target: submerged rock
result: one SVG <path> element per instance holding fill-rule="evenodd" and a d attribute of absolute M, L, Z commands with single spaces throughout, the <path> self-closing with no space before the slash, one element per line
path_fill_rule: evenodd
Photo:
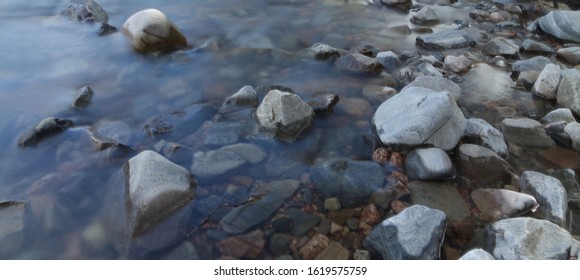
<path fill-rule="evenodd" d="M 387 72 L 391 72 L 403 66 L 403 64 L 399 58 L 398 55 L 391 51 L 388 51 L 384 52 L 380 52 L 376 55 L 375 59 L 380 63 Z"/>
<path fill-rule="evenodd" d="M 244 106 L 249 106 L 253 107 L 258 106 L 259 101 L 257 93 L 252 86 L 246 85 L 234 94 L 226 99 L 225 105 Z"/>
<path fill-rule="evenodd" d="M 379 74 L 383 70 L 381 63 L 375 59 L 358 53 L 352 54 L 347 54 L 338 58 L 335 62 L 335 66 L 340 70 L 356 73 Z"/>
<path fill-rule="evenodd" d="M 331 58 L 335 57 L 339 55 L 339 53 L 337 49 L 331 46 L 321 43 L 317 43 L 312 46 L 297 53 L 298 56 L 310 59 L 322 60 Z"/>
<path fill-rule="evenodd" d="M 410 10 L 413 4 L 412 0 L 380 0 L 380 2 L 384 5 L 389 7 L 393 7 L 405 10 Z"/>
<path fill-rule="evenodd" d="M 417 44 L 422 47 L 428 50 L 440 50 L 453 49 L 466 48 L 475 46 L 476 42 L 464 31 L 456 30 L 448 30 L 436 33 L 418 36 L 416 39 Z"/>
<path fill-rule="evenodd" d="M 246 160 L 236 153 L 231 151 L 219 149 L 221 150 L 213 150 L 205 152 L 198 152 L 193 155 L 193 163 L 190 171 L 201 181 L 210 181 L 216 179 L 226 180 L 243 166 L 246 164 Z"/>
<path fill-rule="evenodd" d="M 539 27 L 545 32 L 557 38 L 576 42 L 580 42 L 580 11 L 553 11 L 539 19 Z"/>
<path fill-rule="evenodd" d="M 509 155 L 509 151 L 503 135 L 502 133 L 484 120 L 482 119 L 472 118 L 467 120 L 464 135 L 464 137 L 474 144 L 480 145 L 492 150 L 493 151 L 503 158 L 505 158 Z"/>
<path fill-rule="evenodd" d="M 454 172 L 452 163 L 445 151 L 437 148 L 417 148 L 410 152 L 405 159 L 405 169 L 409 178 L 422 180 L 445 179 L 453 178 Z"/>
<path fill-rule="evenodd" d="M 557 51 L 557 56 L 567 62 L 573 64 L 580 64 L 580 47 L 570 47 L 566 48 L 562 48 Z"/>
<path fill-rule="evenodd" d="M 533 171 L 524 171 L 520 178 L 520 187 L 522 192 L 532 195 L 536 198 L 540 205 L 538 209 L 534 214 L 535 217 L 546 219 L 551 221 L 561 226 L 564 226 L 566 220 L 567 210 L 567 203 L 568 203 L 566 190 L 560 181 L 556 178 Z"/>
<path fill-rule="evenodd" d="M 472 191 L 471 196 L 475 204 L 482 214 L 490 217 L 494 220 L 498 220 L 506 218 L 516 217 L 536 210 L 539 206 L 539 205 L 534 197 L 530 195 L 503 189 L 479 189 Z"/>
<path fill-rule="evenodd" d="M 501 121 L 501 128 L 504 135 L 508 141 L 518 144 L 535 147 L 552 147 L 556 145 L 554 141 L 547 133 L 543 125 L 537 121 L 525 118 L 518 119 L 508 118 Z"/>
<path fill-rule="evenodd" d="M 171 51 L 177 49 L 182 49 L 187 47 L 187 40 L 178 28 L 161 12 L 155 9 L 147 9 L 134 14 L 124 23 L 122 30 L 123 34 L 128 38 L 132 45 L 137 51 L 142 52 Z"/>
<path fill-rule="evenodd" d="M 508 176 L 509 164 L 495 153 L 493 151 L 481 146 L 470 144 L 463 144 L 458 148 L 456 164 L 459 174 L 468 178 L 473 182 L 483 185 L 489 186 L 492 184 L 500 184 L 506 180 Z M 495 187 L 501 187 L 501 185 Z"/>
<path fill-rule="evenodd" d="M 409 87 L 380 105 L 372 118 L 372 122 L 383 144 L 399 146 L 415 146 L 429 144 L 444 150 L 450 150 L 454 148 L 463 134 L 466 125 L 464 117 L 451 94 L 444 92 L 438 92 L 425 88 Z"/>
<path fill-rule="evenodd" d="M 444 181 L 440 182 L 430 181 L 412 181 L 408 185 L 413 203 L 422 205 L 434 209 L 443 211 L 450 222 L 458 222 L 465 221 L 470 215 L 468 208 L 456 186 L 449 182 Z"/>
<path fill-rule="evenodd" d="M 194 104 L 182 110 L 164 114 L 153 117 L 146 121 L 143 128 L 148 135 L 154 137 L 164 135 L 171 138 L 178 139 L 194 133 L 206 121 L 210 120 L 216 114 L 216 110 L 211 104 Z M 165 135 L 170 133 L 170 135 Z"/>
<path fill-rule="evenodd" d="M 388 219 L 377 225 L 367 237 L 363 240 L 363 246 L 370 251 L 387 260 L 429 260 L 439 259 L 440 255 L 440 249 L 444 236 L 446 224 L 446 216 L 444 212 L 436 210 L 420 205 L 414 205 L 407 208 L 397 215 Z"/>
<path fill-rule="evenodd" d="M 544 44 L 530 39 L 527 39 L 522 42 L 521 48 L 524 52 L 533 53 L 537 53 L 541 54 L 541 53 L 545 54 L 549 54 L 554 52 L 554 50 L 548 46 Z"/>
<path fill-rule="evenodd" d="M 67 119 L 60 119 L 52 117 L 44 119 L 39 123 L 25 132 L 21 134 L 18 140 L 18 145 L 21 147 L 27 147 L 35 145 L 41 141 L 54 135 L 64 131 L 73 125 L 72 121 Z"/>
<path fill-rule="evenodd" d="M 89 86 L 85 86 L 78 90 L 77 95 L 77 96 L 73 102 L 72 107 L 76 109 L 80 110 L 84 109 L 91 103 L 94 92 Z"/>

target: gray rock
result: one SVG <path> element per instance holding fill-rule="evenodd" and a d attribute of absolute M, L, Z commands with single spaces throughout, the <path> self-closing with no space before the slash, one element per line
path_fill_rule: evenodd
<path fill-rule="evenodd" d="M 462 55 L 458 57 L 449 55 L 450 56 L 446 56 L 444 62 L 446 67 L 450 70 L 455 73 L 460 73 L 465 72 L 469 70 L 471 66 L 471 61 L 468 59 L 463 55 Z"/>
<path fill-rule="evenodd" d="M 259 101 L 257 93 L 252 86 L 246 85 L 239 90 L 234 94 L 226 99 L 225 106 L 230 104 L 236 106 L 249 106 L 253 107 L 258 106 Z"/>
<path fill-rule="evenodd" d="M 503 183 L 509 176 L 508 170 L 510 169 L 509 164 L 493 151 L 481 146 L 470 144 L 462 144 L 457 151 L 457 159 L 455 163 L 457 167 L 459 174 L 470 179 L 469 181 L 489 187 L 494 184 Z M 498 185 L 497 187 L 501 187 L 504 185 Z"/>
<path fill-rule="evenodd" d="M 160 140 L 159 142 L 154 145 L 155 151 L 159 153 L 165 157 L 173 162 L 178 164 L 189 165 L 193 157 L 193 150 L 190 148 L 177 143 L 172 142 L 168 142 L 164 140 Z"/>
<path fill-rule="evenodd" d="M 560 82 L 557 93 L 557 103 L 561 106 L 571 109 L 575 114 L 580 115 L 580 77 L 572 76 L 564 76 Z"/>
<path fill-rule="evenodd" d="M 446 225 L 446 216 L 444 212 L 436 210 L 420 205 L 414 205 L 407 208 L 397 215 L 388 219 L 377 225 L 367 237 L 363 240 L 363 246 L 371 252 L 379 255 L 384 259 L 388 260 L 439 259 L 440 255 L 440 249 L 444 236 Z"/>
<path fill-rule="evenodd" d="M 483 53 L 491 56 L 495 56 L 499 55 L 504 56 L 517 56 L 519 52 L 519 46 L 512 41 L 502 37 L 496 37 L 489 42 L 483 47 L 482 51 Z"/>
<path fill-rule="evenodd" d="M 209 104 L 195 104 L 181 110 L 156 116 L 149 119 L 144 123 L 143 128 L 148 135 L 154 137 L 164 135 L 165 140 L 175 139 L 179 139 L 194 133 L 204 122 L 209 120 L 216 114 L 216 108 Z"/>
<path fill-rule="evenodd" d="M 232 175 L 248 162 L 238 154 L 234 152 L 226 150 L 212 150 L 205 152 L 198 152 L 193 155 L 193 163 L 190 171 L 201 181 L 208 181 L 216 179 L 221 180 L 226 180 L 228 176 Z"/>
<path fill-rule="evenodd" d="M 472 191 L 471 196 L 475 204 L 482 214 L 490 217 L 494 220 L 498 220 L 506 218 L 510 218 L 520 216 L 529 212 L 535 211 L 539 205 L 534 197 L 530 195 L 504 189 L 478 189 Z"/>
<path fill-rule="evenodd" d="M 125 123 L 120 121 L 100 120 L 95 124 L 93 129 L 96 136 L 96 138 L 104 140 L 107 142 L 122 144 L 128 146 L 135 144 L 135 132 L 130 126 Z"/>
<path fill-rule="evenodd" d="M 87 0 L 85 4 L 72 4 L 67 7 L 62 13 L 64 16 L 68 16 L 71 20 L 75 21 L 84 22 L 100 22 L 107 23 L 109 18 L 107 14 L 100 5 L 92 0 Z"/>
<path fill-rule="evenodd" d="M 541 72 L 536 81 L 532 89 L 533 93 L 538 96 L 550 100 L 556 99 L 556 94 L 560 80 L 560 67 L 554 64 L 547 64 Z"/>
<path fill-rule="evenodd" d="M 580 11 L 553 11 L 539 19 L 539 27 L 545 32 L 559 39 L 568 40 L 576 42 L 580 42 Z"/>
<path fill-rule="evenodd" d="M 169 216 L 173 214 L 194 198 L 195 194 L 196 181 L 186 169 L 169 161 L 162 156 L 152 151 L 144 151 L 132 158 L 125 164 L 126 190 L 127 195 L 126 199 L 128 223 L 128 234 L 132 237 L 136 237 L 146 232 Z"/>
<path fill-rule="evenodd" d="M 253 144 L 245 143 L 240 143 L 222 147 L 221 150 L 231 151 L 239 155 L 246 160 L 249 164 L 257 164 L 261 162 L 266 159 L 267 153 L 261 148 Z"/>
<path fill-rule="evenodd" d="M 522 60 L 515 62 L 512 66 L 512 72 L 520 73 L 523 72 L 530 71 L 534 71 L 541 72 L 544 68 L 546 65 L 550 63 L 550 61 L 548 58 L 541 56 L 537 56 L 527 60 Z"/>
<path fill-rule="evenodd" d="M 454 148 L 463 134 L 466 125 L 465 119 L 450 93 L 444 92 L 438 92 L 425 88 L 409 87 L 380 105 L 372 118 L 372 122 L 383 144 L 399 146 L 415 146 L 429 144 L 444 150 L 450 150 Z"/>
<path fill-rule="evenodd" d="M 412 87 L 421 87 L 431 89 L 435 91 L 441 92 L 445 91 L 451 93 L 451 94 L 457 102 L 461 95 L 461 87 L 454 82 L 448 79 L 440 77 L 426 76 L 420 76 L 406 86 L 403 90 Z"/>
<path fill-rule="evenodd" d="M 422 180 L 445 179 L 449 179 L 453 177 L 454 173 L 453 165 L 447 154 L 443 150 L 436 148 L 417 148 L 410 152 L 405 158 L 405 169 L 409 178 L 414 179 Z"/>
<path fill-rule="evenodd" d="M 411 9 L 411 8 L 413 4 L 412 0 L 381 0 L 379 1 L 385 5 L 385 6 L 398 8 L 401 9 L 407 10 Z"/>
<path fill-rule="evenodd" d="M 580 47 L 570 47 L 566 48 L 562 48 L 557 51 L 557 56 L 567 62 L 573 64 L 580 64 Z"/>
<path fill-rule="evenodd" d="M 309 172 L 311 179 L 317 190 L 326 198 L 337 197 L 343 207 L 348 208 L 355 207 L 367 203 L 371 194 L 382 187 L 384 182 L 384 174 L 380 165 L 373 161 L 353 161 L 349 159 L 339 158 L 322 161 L 311 167 Z"/>
<path fill-rule="evenodd" d="M 443 77 L 443 74 L 429 62 L 423 62 L 416 67 L 416 71 L 426 76 Z"/>
<path fill-rule="evenodd" d="M 320 114 L 324 114 L 330 112 L 334 107 L 340 100 L 339 96 L 334 94 L 321 94 L 310 97 L 304 101 L 312 108 L 315 113 Z"/>
<path fill-rule="evenodd" d="M 535 83 L 540 73 L 541 72 L 535 71 L 524 71 L 526 72 L 522 72 L 518 75 L 517 84 L 518 86 L 522 86 L 523 87 L 527 90 L 531 90 L 531 89 Z"/>
<path fill-rule="evenodd" d="M 235 208 L 227 214 L 221 219 L 220 224 L 225 231 L 230 234 L 239 234 L 245 232 L 249 229 L 265 221 L 289 198 L 293 195 L 300 185 L 300 181 L 294 180 L 282 180 L 284 181 L 256 182 L 253 187 L 250 194 L 259 197 L 255 200 Z"/>
<path fill-rule="evenodd" d="M 565 188 L 568 195 L 580 194 L 580 185 L 577 178 L 576 173 L 573 169 L 562 169 L 560 170 L 554 170 L 548 171 L 548 175 L 553 177 L 559 180 Z"/>
<path fill-rule="evenodd" d="M 424 25 L 436 24 L 440 21 L 439 17 L 435 11 L 431 7 L 427 6 L 425 6 L 412 16 L 410 20 L 415 24 Z"/>
<path fill-rule="evenodd" d="M 466 248 L 481 248 L 494 256 L 494 258 L 501 260 L 554 260 L 558 259 L 563 260 L 567 259 L 569 250 L 576 241 L 572 237 L 567 231 L 548 221 L 524 217 L 505 219 L 493 223 L 478 231 L 472 240 L 467 244 Z"/>
<path fill-rule="evenodd" d="M 490 254 L 486 251 L 478 248 L 479 249 L 473 249 L 469 251 L 459 258 L 459 260 L 495 260 L 495 258 Z"/>
<path fill-rule="evenodd" d="M 80 110 L 84 109 L 91 103 L 94 92 L 91 87 L 85 86 L 78 90 L 77 95 L 72 105 L 73 108 Z"/>
<path fill-rule="evenodd" d="M 524 171 L 520 178 L 520 187 L 522 192 L 532 195 L 536 198 L 540 205 L 538 209 L 534 214 L 535 217 L 546 219 L 551 221 L 561 226 L 565 225 L 567 210 L 567 203 L 568 203 L 566 190 L 560 181 L 556 178 L 533 171 Z"/>
<path fill-rule="evenodd" d="M 384 52 L 380 52 L 376 55 L 375 59 L 380 63 L 387 72 L 391 72 L 403 66 L 403 64 L 399 58 L 398 55 L 391 51 L 388 51 Z"/>
<path fill-rule="evenodd" d="M 551 147 L 555 146 L 555 142 L 550 137 L 547 133 L 543 125 L 537 121 L 526 118 L 517 119 L 507 118 L 501 122 L 501 129 L 506 139 L 510 142 L 522 145 L 536 147 Z"/>
<path fill-rule="evenodd" d="M 422 205 L 434 209 L 443 211 L 446 215 L 448 220 L 452 222 L 460 222 L 466 220 L 470 215 L 469 210 L 461 195 L 458 191 L 456 186 L 449 182 L 417 181 L 412 181 L 408 185 L 413 203 Z"/>
<path fill-rule="evenodd" d="M 21 147 L 26 147 L 33 146 L 47 138 L 48 138 L 64 131 L 72 126 L 72 121 L 67 119 L 60 119 L 52 117 L 49 117 L 44 119 L 36 125 L 28 130 L 21 134 L 18 140 L 18 145 Z"/>
<path fill-rule="evenodd" d="M 134 49 L 140 52 L 170 51 L 177 49 L 182 49 L 187 47 L 187 41 L 185 37 L 177 27 L 161 12 L 155 9 L 148 9 L 136 13 L 127 19 L 122 28 L 122 32 L 130 41 Z"/>
<path fill-rule="evenodd" d="M 575 151 L 580 151 L 580 123 L 576 122 L 572 122 L 568 124 L 567 124 L 565 128 L 564 129 L 565 133 L 569 136 L 571 141 L 572 147 Z"/>
<path fill-rule="evenodd" d="M 465 31 L 455 30 L 448 30 L 431 34 L 421 35 L 416 38 L 416 43 L 423 48 L 430 50 L 438 50 L 455 49 L 466 48 L 470 47 L 475 46 L 475 42 Z"/>
<path fill-rule="evenodd" d="M 382 72 L 382 66 L 380 62 L 375 59 L 358 53 L 349 53 L 335 60 L 335 65 L 337 69 L 349 72 L 357 73 L 378 74 Z"/>
<path fill-rule="evenodd" d="M 337 49 L 331 46 L 321 43 L 317 43 L 312 46 L 297 53 L 298 56 L 310 59 L 322 60 L 335 57 L 339 55 L 339 53 Z"/>
<path fill-rule="evenodd" d="M 506 158 L 509 154 L 509 150 L 505 141 L 503 134 L 498 130 L 484 120 L 483 119 L 471 118 L 472 119 L 467 119 L 465 131 L 463 136 L 477 144 L 483 146 L 493 151 L 503 158 Z"/>
<path fill-rule="evenodd" d="M 290 217 L 293 222 L 293 226 L 291 230 L 291 234 L 297 236 L 302 236 L 306 234 L 313 228 L 319 224 L 321 220 L 321 217 L 317 215 L 307 213 L 299 209 L 295 208 L 285 210 L 284 214 Z"/>
<path fill-rule="evenodd" d="M 294 94 L 277 90 L 271 90 L 266 96 L 258 108 L 255 116 L 259 126 L 259 131 L 266 134 L 286 142 L 293 142 L 299 137 L 301 133 L 312 125 L 314 118 L 314 112 L 311 107 L 307 104 L 298 96 Z"/>
<path fill-rule="evenodd" d="M 479 22 L 488 21 L 490 16 L 490 14 L 489 12 L 478 9 L 476 9 L 469 13 L 470 18 L 471 18 Z"/>
<path fill-rule="evenodd" d="M 565 121 L 567 123 L 575 122 L 575 119 L 573 115 L 571 110 L 566 108 L 560 108 L 552 111 L 547 114 L 541 119 L 542 123 L 547 124 L 561 121 Z"/>
<path fill-rule="evenodd" d="M 205 132 L 205 136 L 203 140 L 203 145 L 210 147 L 220 147 L 226 145 L 237 143 L 244 128 L 242 123 L 238 122 L 229 122 L 216 122 L 212 123 L 206 128 Z"/>
<path fill-rule="evenodd" d="M 24 240 L 24 236 L 23 231 L 25 227 L 25 217 L 27 206 L 25 202 L 19 201 L 2 201 L 0 204 L 0 243 L 3 244 L 0 248 L 0 257 L 5 258 L 12 258 L 19 250 Z"/>
<path fill-rule="evenodd" d="M 521 48 L 524 52 L 533 53 L 549 54 L 554 52 L 554 50 L 550 47 L 544 44 L 530 39 L 527 39 L 522 42 Z"/>
<path fill-rule="evenodd" d="M 549 136 L 560 146 L 567 148 L 572 148 L 572 141 L 569 134 L 565 132 L 566 125 L 568 124 L 564 121 L 556 121 L 558 122 L 553 122 L 546 125 L 545 128 Z"/>

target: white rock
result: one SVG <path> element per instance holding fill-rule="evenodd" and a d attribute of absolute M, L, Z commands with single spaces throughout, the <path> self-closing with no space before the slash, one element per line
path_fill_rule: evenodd
<path fill-rule="evenodd" d="M 556 94 L 560 80 L 560 66 L 553 64 L 547 64 L 544 68 L 538 77 L 532 89 L 533 93 L 538 96 L 550 100 L 556 99 Z"/>
<path fill-rule="evenodd" d="M 138 51 L 143 52 L 166 51 L 183 48 L 187 47 L 187 42 L 185 37 L 173 23 L 161 12 L 155 9 L 148 9 L 139 12 L 131 16 L 124 24 L 122 30 L 123 34 L 129 39 L 134 48 Z"/>
<path fill-rule="evenodd" d="M 462 55 L 458 57 L 452 56 L 447 56 L 444 61 L 446 67 L 452 71 L 452 72 L 459 73 L 467 71 L 470 68 L 471 64 L 470 60 L 468 59 L 463 55 Z"/>

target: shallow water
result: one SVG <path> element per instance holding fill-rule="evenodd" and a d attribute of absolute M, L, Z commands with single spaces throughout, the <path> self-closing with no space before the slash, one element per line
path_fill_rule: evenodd
<path fill-rule="evenodd" d="M 18 253 L 5 258 L 118 258 L 118 254 L 106 244 L 101 248 L 87 247 L 84 240 L 107 205 L 105 187 L 110 176 L 124 164 L 124 158 L 116 162 L 102 163 L 103 153 L 88 145 L 86 129 L 104 121 L 119 121 L 129 126 L 130 144 L 137 151 L 151 149 L 157 140 L 147 137 L 141 129 L 143 122 L 153 116 L 181 109 L 195 103 L 208 102 L 218 106 L 229 96 L 245 85 L 284 85 L 303 97 L 319 92 L 332 92 L 342 98 L 332 114 L 317 119 L 314 126 L 296 145 L 264 144 L 269 151 L 283 151 L 269 155 L 282 166 L 296 166 L 298 170 L 304 169 L 317 159 L 338 155 L 356 158 L 352 145 L 353 137 L 371 133 L 368 124 L 373 111 L 354 112 L 347 106 L 361 97 L 364 86 L 385 86 L 385 76 L 373 77 L 345 75 L 326 62 L 307 61 L 285 53 L 293 53 L 319 42 L 347 50 L 368 45 L 398 53 L 408 50 L 426 52 L 415 47 L 416 34 L 402 35 L 388 28 L 409 22 L 410 14 L 384 8 L 362 5 L 365 1 L 277 1 L 273 0 L 223 1 L 98 1 L 109 15 L 111 24 L 120 28 L 127 17 L 140 10 L 151 7 L 159 8 L 183 31 L 193 49 L 160 56 L 137 54 L 120 32 L 102 37 L 97 36 L 99 25 L 72 22 L 58 15 L 68 5 L 68 1 L 26 1 L 9 0 L 0 2 L 0 22 L 3 28 L 0 43 L 0 154 L 0 200 L 23 200 L 29 202 L 35 225 L 26 229 L 26 245 Z M 542 116 L 552 107 L 515 88 L 507 72 L 480 64 L 465 77 L 463 107 L 474 117 L 481 117 L 493 124 L 501 121 L 502 116 L 496 111 L 498 107 L 513 107 L 515 115 Z M 21 133 L 47 116 L 72 117 L 76 127 L 31 148 L 21 149 L 15 144 Z M 447 29 L 454 19 L 467 19 L 474 2 L 455 6 L 435 6 L 443 20 L 434 30 Z M 78 88 L 90 85 L 96 91 L 92 104 L 82 113 L 72 112 L 69 108 Z M 284 177 L 285 169 L 275 165 L 267 168 L 264 179 Z M 369 98 L 370 107 L 375 108 L 381 103 Z M 486 82 L 490 77 L 497 82 L 492 85 Z M 207 49 L 197 49 L 205 45 L 215 46 Z"/>

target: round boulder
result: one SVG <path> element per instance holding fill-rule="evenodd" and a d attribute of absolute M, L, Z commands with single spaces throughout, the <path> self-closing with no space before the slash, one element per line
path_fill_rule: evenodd
<path fill-rule="evenodd" d="M 144 52 L 167 51 L 188 47 L 186 39 L 179 29 L 160 11 L 155 9 L 148 9 L 139 12 L 131 16 L 124 24 L 122 30 L 123 34 L 129 39 L 132 45 L 137 51 Z"/>

